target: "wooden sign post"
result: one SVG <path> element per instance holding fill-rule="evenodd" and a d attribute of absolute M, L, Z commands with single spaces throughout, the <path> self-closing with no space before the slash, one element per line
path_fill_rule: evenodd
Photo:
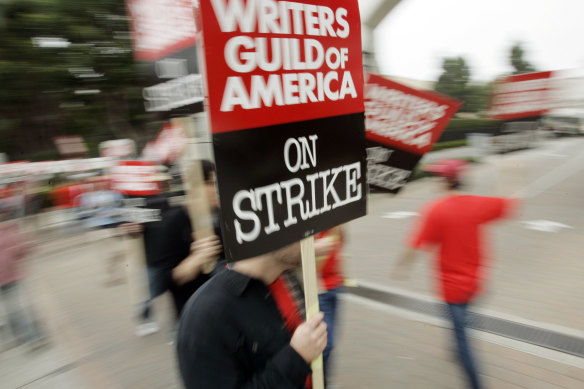
<path fill-rule="evenodd" d="M 205 183 L 201 162 L 195 150 L 191 147 L 185 147 L 181 164 L 182 172 L 183 185 L 187 201 L 187 208 L 193 231 L 197 239 L 205 238 L 214 235 L 214 229 L 212 221 L 211 211 L 206 192 Z M 172 118 L 173 125 L 181 126 L 189 136 L 189 142 L 192 140 L 195 133 L 193 119 L 189 117 Z M 211 262 L 203 268 L 203 272 L 207 274 L 214 270 L 215 262 Z"/>
<path fill-rule="evenodd" d="M 305 297 L 306 317 L 307 321 L 320 311 L 318 296 L 318 289 L 314 243 L 314 237 L 312 236 L 301 240 L 302 267 Z M 324 388 L 323 358 L 322 354 L 311 363 L 312 372 L 312 381 L 313 389 L 320 389 Z"/>

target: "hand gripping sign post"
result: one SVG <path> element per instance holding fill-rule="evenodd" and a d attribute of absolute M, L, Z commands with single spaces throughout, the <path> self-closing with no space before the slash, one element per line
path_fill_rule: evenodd
<path fill-rule="evenodd" d="M 181 118 L 173 118 L 171 122 L 175 128 L 181 128 L 183 133 L 190 135 L 190 144 L 182 149 L 180 153 L 183 157 L 181 162 L 183 183 L 187 200 L 186 202 L 190 220 L 196 239 L 206 238 L 215 234 L 212 222 L 211 205 L 208 201 L 202 167 L 200 162 L 201 158 L 197 153 L 197 148 L 187 146 L 193 146 L 191 142 L 194 142 L 196 133 L 195 122 L 192 117 L 185 117 Z M 205 274 L 211 273 L 215 266 L 215 260 L 206 264 L 202 269 Z"/>
<path fill-rule="evenodd" d="M 196 9 L 202 23 L 205 77 L 220 197 L 224 248 L 228 259 L 234 261 L 263 254 L 366 214 L 365 153 L 361 30 L 357 0 L 301 0 L 297 1 L 257 0 L 211 0 L 200 2 L 200 9 Z M 305 288 L 308 318 L 318 310 L 314 252 L 311 238 L 302 242 Z M 322 387 L 322 361 L 319 366 L 313 365 L 313 380 L 315 387 Z"/>
<path fill-rule="evenodd" d="M 369 74 L 365 86 L 365 105 L 367 148 L 367 182 L 381 191 L 397 193 L 408 180 L 415 166 L 426 152 L 430 151 L 433 145 L 440 136 L 450 118 L 462 103 L 434 92 L 417 90 L 373 74 Z"/>

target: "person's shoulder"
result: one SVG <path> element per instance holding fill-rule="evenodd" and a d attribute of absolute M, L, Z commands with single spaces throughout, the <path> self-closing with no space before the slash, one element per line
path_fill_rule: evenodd
<path fill-rule="evenodd" d="M 435 212 L 446 205 L 448 202 L 450 198 L 449 196 L 442 196 L 444 197 L 440 197 L 427 201 L 422 207 L 422 213 L 426 215 L 428 215 Z"/>
<path fill-rule="evenodd" d="M 228 310 L 233 300 L 233 296 L 230 292 L 229 287 L 229 270 L 222 270 L 207 281 L 201 286 L 189 300 L 184 310 L 183 316 L 218 314 L 222 311 Z"/>

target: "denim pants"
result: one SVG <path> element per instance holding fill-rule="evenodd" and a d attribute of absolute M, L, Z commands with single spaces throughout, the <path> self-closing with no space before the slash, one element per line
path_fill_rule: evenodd
<path fill-rule="evenodd" d="M 338 294 L 342 291 L 341 287 L 329 290 L 319 295 L 319 301 L 320 309 L 324 314 L 324 320 L 327 325 L 327 345 L 323 352 L 323 368 L 325 383 L 328 381 L 328 375 L 330 371 L 330 366 L 331 354 L 335 344 L 335 339 L 338 299 Z"/>
<path fill-rule="evenodd" d="M 469 381 L 470 388 L 474 389 L 478 389 L 481 387 L 479 379 L 479 376 L 466 334 L 468 307 L 468 303 L 460 304 L 456 304 L 448 303 L 447 305 L 451 321 L 452 321 L 454 334 L 458 350 L 458 356 L 460 361 Z"/>
<path fill-rule="evenodd" d="M 21 281 L 18 281 L 0 286 L 0 292 L 6 311 L 8 324 L 12 335 L 18 342 L 33 342 L 42 339 L 43 335 L 32 308 L 26 301 L 25 292 Z"/>
<path fill-rule="evenodd" d="M 157 297 L 163 294 L 169 289 L 171 281 L 171 276 L 170 271 L 164 268 L 151 266 L 147 266 L 147 271 L 149 291 L 149 297 L 146 301 L 142 303 L 140 316 L 140 320 L 147 321 L 151 319 L 152 309 L 152 301 Z"/>

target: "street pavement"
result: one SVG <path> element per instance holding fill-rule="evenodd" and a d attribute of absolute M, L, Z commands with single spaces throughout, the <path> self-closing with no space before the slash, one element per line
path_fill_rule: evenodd
<path fill-rule="evenodd" d="M 173 329 L 168 295 L 155 301 L 155 318 L 162 328 L 159 332 L 142 338 L 135 335 L 135 305 L 145 294 L 145 271 L 138 263 L 133 241 L 105 239 L 92 233 L 69 235 L 46 235 L 28 263 L 32 274 L 26 281 L 27 292 L 51 339 L 49 345 L 36 351 L 21 347 L 7 348 L 4 331 L 0 332 L 0 388 L 179 388 L 174 345 L 169 344 L 169 334 Z M 584 273 L 582 233 L 584 226 L 584 138 L 548 140 L 533 150 L 486 158 L 469 171 L 470 190 L 474 193 L 490 195 L 527 189 L 527 197 L 517 218 L 492 228 L 493 264 L 487 291 L 475 308 L 502 317 L 581 336 L 584 314 L 580 308 L 584 295 Z M 465 388 L 463 378 L 452 354 L 451 334 L 443 321 L 346 294 L 342 298 L 339 337 L 336 350 L 334 383 L 336 388 Z M 406 212 L 418 212 L 424 202 L 436 196 L 436 182 L 430 178 L 412 183 L 398 196 L 377 194 L 370 196 L 368 215 L 348 225 L 345 272 L 352 281 L 432 300 L 435 294 L 431 258 L 424 254 L 407 281 L 394 281 L 387 276 L 417 218 Z M 472 335 L 487 388 L 584 388 L 584 359 L 476 331 Z M 133 253 L 124 258 L 126 282 L 115 286 L 105 286 L 106 256 L 117 251 Z M 554 232 L 529 229 L 526 223 L 540 220 L 568 225 Z"/>

